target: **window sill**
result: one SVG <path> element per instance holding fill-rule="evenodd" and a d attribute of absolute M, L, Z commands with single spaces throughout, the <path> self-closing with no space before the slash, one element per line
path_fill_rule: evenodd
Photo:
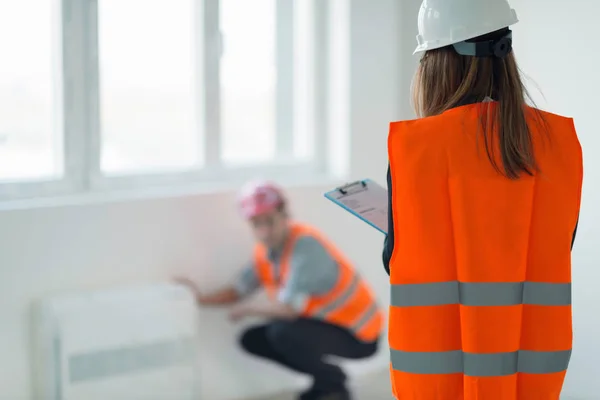
<path fill-rule="evenodd" d="M 68 207 L 75 206 L 104 204 L 162 199 L 189 197 L 204 195 L 227 194 L 235 193 L 244 182 L 249 179 L 247 174 L 232 174 L 225 179 L 217 179 L 213 177 L 207 180 L 186 178 L 180 174 L 174 174 L 165 180 L 152 182 L 151 177 L 146 176 L 105 179 L 103 184 L 99 185 L 94 190 L 82 191 L 77 191 L 67 194 L 41 196 L 37 197 L 0 200 L 0 212 L 5 211 Z M 263 173 L 255 176 L 274 180 L 285 189 L 320 187 L 325 191 L 344 183 L 345 179 L 323 172 L 317 172 L 310 169 L 304 173 L 300 172 L 289 174 L 284 169 L 283 173 L 278 173 L 279 167 L 264 167 L 260 169 Z"/>

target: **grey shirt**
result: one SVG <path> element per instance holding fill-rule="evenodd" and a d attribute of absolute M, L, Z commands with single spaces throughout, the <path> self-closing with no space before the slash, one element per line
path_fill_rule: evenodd
<path fill-rule="evenodd" d="M 289 305 L 299 312 L 303 310 L 309 297 L 327 293 L 334 287 L 338 279 L 338 267 L 337 263 L 322 244 L 316 239 L 310 236 L 303 236 L 297 239 L 291 252 L 290 271 L 278 295 L 278 300 L 283 303 Z M 260 288 L 261 284 L 254 265 L 247 265 L 238 278 L 235 285 L 238 293 L 242 296 L 247 296 Z M 275 277 L 280 273 L 280 254 L 270 251 L 268 256 L 273 266 Z"/>

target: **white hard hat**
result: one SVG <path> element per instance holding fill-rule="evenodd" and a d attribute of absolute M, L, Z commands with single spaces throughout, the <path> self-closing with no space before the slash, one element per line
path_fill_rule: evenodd
<path fill-rule="evenodd" d="M 423 0 L 418 16 L 418 34 L 417 39 L 418 45 L 413 54 L 435 49 L 451 45 L 506 28 L 518 22 L 516 13 L 507 0 Z"/>

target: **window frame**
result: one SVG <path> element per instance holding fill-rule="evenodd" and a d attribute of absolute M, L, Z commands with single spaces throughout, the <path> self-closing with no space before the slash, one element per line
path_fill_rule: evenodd
<path fill-rule="evenodd" d="M 64 158 L 64 175 L 60 178 L 43 180 L 0 183 L 0 201 L 103 192 L 145 189 L 149 187 L 222 183 L 238 184 L 257 176 L 278 180 L 305 181 L 326 177 L 329 171 L 326 157 L 330 143 L 328 136 L 330 125 L 328 76 L 331 72 L 327 40 L 317 40 L 328 36 L 330 22 L 327 2 L 310 0 L 313 14 L 312 46 L 314 50 L 311 66 L 312 72 L 310 114 L 315 118 L 310 125 L 313 129 L 312 156 L 307 162 L 294 157 L 294 46 L 294 0 L 276 0 L 277 8 L 277 70 L 286 74 L 282 79 L 279 75 L 276 92 L 277 108 L 276 119 L 276 155 L 270 162 L 253 165 L 226 165 L 221 160 L 220 98 L 219 67 L 222 50 L 222 38 L 219 29 L 219 0 L 198 0 L 195 14 L 200 32 L 197 58 L 203 62 L 197 72 L 204 78 L 198 80 L 197 110 L 205 132 L 198 132 L 203 141 L 203 165 L 197 169 L 150 172 L 136 174 L 108 175 L 100 170 L 101 141 L 100 132 L 98 40 L 98 0 L 54 0 L 60 13 L 62 62 L 63 132 L 62 154 Z"/>
<path fill-rule="evenodd" d="M 61 63 L 58 73 L 60 73 L 60 92 L 58 96 L 61 100 L 62 128 L 60 150 L 63 160 L 63 172 L 62 176 L 54 178 L 29 179 L 0 182 L 0 200 L 8 200 L 46 196 L 70 194 L 80 190 L 83 186 L 84 174 L 85 146 L 85 138 L 77 133 L 86 128 L 85 113 L 85 106 L 77 96 L 78 86 L 81 82 L 85 82 L 81 60 L 77 55 L 84 47 L 84 38 L 79 35 L 83 21 L 81 17 L 82 7 L 76 0 L 52 0 L 55 7 L 54 11 L 59 33 L 57 50 L 60 55 Z"/>

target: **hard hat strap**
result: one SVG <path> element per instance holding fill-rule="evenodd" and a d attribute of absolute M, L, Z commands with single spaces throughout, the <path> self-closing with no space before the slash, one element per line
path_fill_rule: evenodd
<path fill-rule="evenodd" d="M 512 31 L 508 30 L 500 37 L 489 40 L 473 40 L 460 42 L 452 45 L 456 52 L 461 55 L 479 57 L 494 57 L 502 59 L 506 57 L 512 50 Z"/>

